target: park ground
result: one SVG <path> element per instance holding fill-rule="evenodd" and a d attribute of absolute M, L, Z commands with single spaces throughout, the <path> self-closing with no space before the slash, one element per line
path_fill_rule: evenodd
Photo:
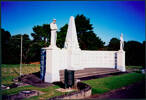
<path fill-rule="evenodd" d="M 130 91 L 135 91 L 133 90 L 137 91 L 133 93 L 137 94 L 139 90 L 140 91 L 139 96 L 139 98 L 143 97 L 144 95 L 140 96 L 140 93 L 141 94 L 144 94 L 145 91 L 142 89 L 145 89 L 144 85 L 145 75 L 140 73 L 140 69 L 142 69 L 142 67 L 140 66 L 126 66 L 127 70 L 131 73 L 126 73 L 124 74 L 111 76 L 102 78 L 94 79 L 83 81 L 84 83 L 89 84 L 92 88 L 92 94 L 91 98 L 122 98 L 121 95 L 126 94 L 126 92 L 129 96 L 132 95 Z M 15 94 L 23 90 L 37 90 L 43 92 L 43 94 L 42 95 L 29 98 L 27 99 L 45 99 L 56 96 L 64 94 L 55 90 L 60 87 L 56 85 L 51 86 L 47 88 L 39 88 L 31 85 L 20 87 L 19 87 L 6 90 L 2 90 L 2 95 L 8 95 Z M 1 69 L 2 73 L 2 84 L 8 86 L 9 86 L 14 83 L 13 82 L 12 80 L 20 75 L 20 71 L 19 64 L 13 64 L 15 65 L 9 64 L 11 65 L 5 64 L 3 64 Z M 40 70 L 40 64 L 23 64 L 22 67 L 22 74 L 29 74 L 33 73 L 41 71 Z M 124 95 L 123 97 L 128 98 L 128 97 Z M 140 87 L 138 88 L 131 88 L 133 87 Z"/>

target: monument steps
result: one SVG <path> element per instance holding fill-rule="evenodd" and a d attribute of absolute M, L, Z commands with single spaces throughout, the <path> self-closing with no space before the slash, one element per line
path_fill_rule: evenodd
<path fill-rule="evenodd" d="M 86 71 L 89 72 L 87 71 L 93 72 L 91 71 L 96 72 L 98 71 L 99 72 L 112 71 L 116 71 L 114 70 L 118 71 L 116 69 L 110 68 L 86 68 L 82 70 L 75 70 L 75 74 L 79 74 L 86 73 Z M 60 74 L 61 76 L 64 75 L 64 70 L 60 70 Z"/>
<path fill-rule="evenodd" d="M 86 77 L 98 75 L 102 75 L 107 74 L 121 72 L 119 70 L 111 68 L 86 68 L 83 70 L 75 70 L 75 79 Z M 63 83 L 64 81 L 64 70 L 61 70 L 60 73 L 60 79 Z"/>
<path fill-rule="evenodd" d="M 75 74 L 75 78 L 79 78 L 91 76 L 97 75 L 101 75 L 106 74 L 120 72 L 118 71 L 110 71 L 106 72 L 95 72 L 87 73 Z M 64 76 L 61 76 L 60 79 L 63 80 L 64 80 Z"/>

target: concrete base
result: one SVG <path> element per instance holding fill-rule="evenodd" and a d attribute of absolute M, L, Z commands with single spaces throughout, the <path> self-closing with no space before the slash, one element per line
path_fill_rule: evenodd
<path fill-rule="evenodd" d="M 59 50 L 61 49 L 56 46 L 54 46 L 50 45 L 50 46 L 45 49 L 54 50 Z"/>

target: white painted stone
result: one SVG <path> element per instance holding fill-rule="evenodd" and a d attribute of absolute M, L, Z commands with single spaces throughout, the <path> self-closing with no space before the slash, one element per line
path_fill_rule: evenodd
<path fill-rule="evenodd" d="M 117 53 L 117 69 L 123 72 L 127 71 L 126 70 L 125 63 L 125 51 L 121 50 L 120 49 Z"/>
<path fill-rule="evenodd" d="M 64 48 L 69 49 L 71 49 L 80 50 L 78 41 L 77 36 L 76 28 L 74 18 L 75 17 L 71 16 L 69 21 L 67 33 L 65 41 Z"/>
<path fill-rule="evenodd" d="M 124 46 L 124 42 L 123 35 L 121 32 L 120 41 L 120 50 L 123 50 Z"/>
<path fill-rule="evenodd" d="M 69 51 L 64 49 L 62 50 L 51 50 L 47 49 L 46 54 L 46 71 L 45 80 L 46 82 L 50 82 L 59 81 L 60 79 L 59 74 L 59 70 L 69 69 L 73 70 L 77 70 L 87 68 L 115 68 L 115 53 L 117 53 L 117 69 L 124 72 L 125 70 L 126 72 L 125 65 L 125 53 L 124 51 L 120 52 L 122 51 L 84 51 L 86 50 L 78 51 L 72 51 L 72 49 L 69 53 Z M 106 58 L 106 59 L 103 57 L 102 56 L 103 56 L 106 56 Z M 108 54 L 113 56 L 107 56 L 106 55 L 109 55 Z"/>
<path fill-rule="evenodd" d="M 53 21 L 50 25 L 51 33 L 51 39 L 50 46 L 47 48 L 52 50 L 53 49 L 59 49 L 56 45 L 57 31 L 56 33 L 57 30 L 56 19 L 53 19 Z"/>
<path fill-rule="evenodd" d="M 59 70 L 69 69 L 76 70 L 87 68 L 116 68 L 116 61 L 117 63 L 117 69 L 124 72 L 125 70 L 126 72 L 125 63 L 125 53 L 123 50 L 115 51 L 96 51 L 84 50 L 80 50 L 77 38 L 77 36 L 74 19 L 75 18 L 71 17 L 69 23 L 67 34 L 65 42 L 65 45 L 63 49 L 56 49 L 44 48 L 42 49 L 46 49 L 46 67 L 45 82 L 51 82 L 60 81 Z M 115 56 L 117 55 L 117 61 L 115 57 Z"/>

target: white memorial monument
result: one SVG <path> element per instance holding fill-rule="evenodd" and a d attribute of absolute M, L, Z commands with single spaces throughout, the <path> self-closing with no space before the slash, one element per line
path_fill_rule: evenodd
<path fill-rule="evenodd" d="M 66 38 L 64 46 L 65 49 L 71 49 L 76 50 L 80 50 L 78 41 L 77 36 L 76 28 L 74 18 L 75 17 L 71 16 L 69 22 L 67 32 Z"/>
<path fill-rule="evenodd" d="M 49 48 L 41 48 L 46 51 L 45 67 L 46 65 L 44 81 L 47 82 L 51 82 L 60 81 L 59 70 L 70 69 L 75 70 L 87 68 L 112 68 L 117 69 L 123 72 L 126 71 L 125 66 L 125 53 L 123 49 L 123 45 L 124 41 L 123 42 L 123 37 L 121 37 L 121 41 L 119 45 L 120 45 L 120 50 L 118 51 L 96 51 L 84 50 L 80 50 L 78 41 L 77 36 L 76 28 L 74 18 L 75 17 L 71 16 L 69 21 L 67 33 L 65 41 L 64 48 L 62 49 L 56 49 L 56 36 L 57 26 L 53 23 L 52 25 L 54 25 L 53 28 L 50 23 L 51 29 L 51 46 L 50 44 Z"/>

